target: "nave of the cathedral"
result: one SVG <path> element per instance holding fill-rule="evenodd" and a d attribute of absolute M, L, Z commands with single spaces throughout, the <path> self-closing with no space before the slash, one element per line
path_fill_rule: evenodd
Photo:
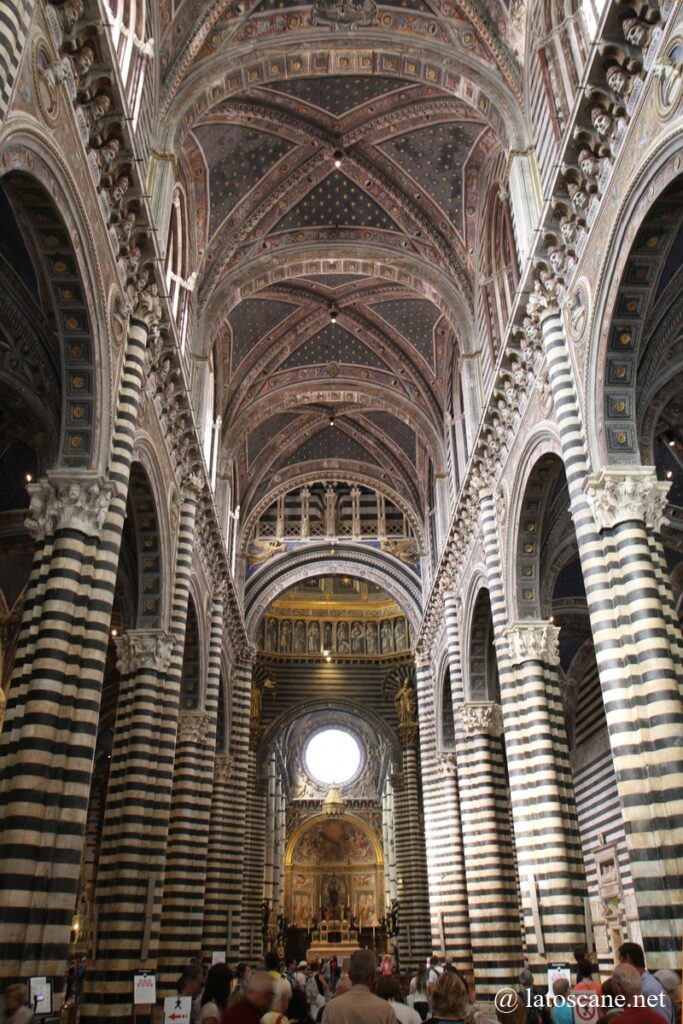
<path fill-rule="evenodd" d="M 71 1021 L 160 1021 L 187 967 L 328 962 L 335 955 L 345 972 L 354 949 L 372 950 L 404 988 L 433 955 L 456 966 L 470 1002 L 490 1016 L 497 991 L 565 964 L 573 981 L 577 948 L 604 982 L 615 971 L 625 942 L 643 950 L 649 971 L 680 971 L 683 927 L 683 9 L 673 0 L 154 0 L 4 0 L 0 14 L 0 972 L 9 1024 L 51 1012 Z M 153 978 L 154 1000 L 133 1004 L 145 981 Z"/>

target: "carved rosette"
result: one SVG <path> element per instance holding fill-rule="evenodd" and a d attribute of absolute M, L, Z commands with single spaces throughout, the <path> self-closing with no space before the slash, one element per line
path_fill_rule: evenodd
<path fill-rule="evenodd" d="M 214 781 L 224 785 L 228 785 L 232 778 L 233 772 L 234 760 L 232 756 L 228 754 L 218 754 L 215 759 L 214 772 Z"/>
<path fill-rule="evenodd" d="M 203 745 L 207 737 L 211 721 L 211 717 L 207 714 L 203 712 L 192 711 L 190 712 L 181 712 L 178 719 L 178 729 L 177 738 L 178 744 L 190 744 Z"/>
<path fill-rule="evenodd" d="M 144 669 L 153 670 L 160 674 L 165 673 L 169 666 L 175 644 L 175 638 L 162 630 L 132 630 L 126 632 L 116 639 L 117 659 L 117 668 L 123 675 L 129 675 Z"/>
<path fill-rule="evenodd" d="M 467 734 L 474 735 L 485 735 L 497 738 L 503 734 L 503 722 L 501 706 L 494 702 L 469 702 L 461 705 L 458 714 L 462 730 Z"/>
<path fill-rule="evenodd" d="M 107 517 L 112 496 L 115 488 L 113 483 L 105 480 L 94 472 L 66 473 L 61 471 L 50 473 L 35 484 L 29 484 L 30 504 L 29 515 L 25 521 L 26 528 L 36 540 L 41 540 L 62 528 L 77 530 L 89 536 L 100 537 Z"/>
<path fill-rule="evenodd" d="M 508 639 L 509 649 L 509 657 L 514 665 L 522 664 L 528 661 L 536 661 L 553 666 L 559 665 L 559 638 L 560 628 L 551 623 L 544 621 L 531 621 L 517 623 L 506 630 L 503 635 Z"/>
<path fill-rule="evenodd" d="M 599 530 L 609 529 L 619 524 L 630 521 L 642 521 L 649 529 L 658 530 L 665 521 L 666 497 L 670 488 L 670 483 L 657 480 L 655 467 L 635 466 L 631 467 L 612 467 L 604 469 L 586 479 L 584 489 Z"/>

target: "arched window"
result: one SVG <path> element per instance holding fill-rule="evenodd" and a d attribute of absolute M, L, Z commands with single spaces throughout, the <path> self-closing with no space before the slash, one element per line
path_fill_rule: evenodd
<path fill-rule="evenodd" d="M 108 8 L 111 19 L 110 26 L 113 44 L 116 50 L 120 71 L 133 120 L 134 128 L 139 114 L 146 68 L 149 59 L 153 54 L 153 39 L 146 39 L 146 0 L 108 0 Z"/>
<path fill-rule="evenodd" d="M 502 187 L 496 186 L 490 192 L 486 231 L 484 262 L 483 304 L 487 331 L 491 347 L 491 362 L 495 363 L 513 303 L 514 294 L 519 281 L 519 272 L 515 242 L 507 193 Z"/>
<path fill-rule="evenodd" d="M 186 204 L 184 192 L 176 186 L 172 205 L 165 262 L 166 280 L 169 303 L 176 322 L 178 336 L 181 348 L 183 348 L 186 334 L 190 294 L 194 287 L 194 274 L 188 279 L 188 253 L 189 239 Z"/>

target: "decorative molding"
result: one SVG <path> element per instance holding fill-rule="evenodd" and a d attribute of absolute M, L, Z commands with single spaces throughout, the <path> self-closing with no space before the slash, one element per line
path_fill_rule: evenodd
<path fill-rule="evenodd" d="M 458 710 L 458 717 L 461 728 L 467 734 L 473 735 L 482 734 L 496 738 L 503 735 L 503 725 L 502 710 L 499 704 L 492 702 L 470 702 L 462 704 Z"/>
<path fill-rule="evenodd" d="M 161 630 L 130 630 L 116 638 L 117 662 L 117 669 L 124 675 L 130 675 L 144 669 L 153 670 L 162 676 L 168 669 L 176 642 L 173 636 Z"/>
<path fill-rule="evenodd" d="M 583 488 L 592 510 L 598 530 L 610 529 L 622 523 L 630 521 L 641 521 L 650 529 L 658 531 L 666 520 L 665 511 L 667 503 L 666 497 L 671 485 L 666 481 L 658 481 L 654 467 L 634 466 L 625 468 L 617 467 L 608 467 L 586 478 Z"/>
<path fill-rule="evenodd" d="M 51 470 L 38 483 L 26 485 L 31 498 L 28 516 L 25 521 L 26 528 L 37 541 L 53 535 L 56 530 L 67 528 L 79 531 L 89 536 L 100 537 L 108 514 L 111 500 L 115 489 L 113 483 L 107 481 L 94 471 Z"/>
<path fill-rule="evenodd" d="M 518 665 L 530 661 L 539 661 L 551 666 L 559 665 L 559 638 L 560 628 L 549 622 L 541 621 L 518 622 L 504 631 L 509 645 L 509 656 L 513 665 Z"/>
<path fill-rule="evenodd" d="M 178 721 L 177 743 L 191 743 L 199 745 L 203 745 L 206 741 L 212 720 L 210 715 L 203 712 L 191 711 L 189 712 L 180 712 Z"/>
<path fill-rule="evenodd" d="M 234 764 L 234 758 L 228 754 L 217 754 L 215 759 L 214 770 L 214 784 L 228 785 L 232 779 Z"/>

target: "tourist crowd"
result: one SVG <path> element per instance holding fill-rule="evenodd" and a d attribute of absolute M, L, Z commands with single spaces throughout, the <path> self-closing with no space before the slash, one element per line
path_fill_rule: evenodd
<path fill-rule="evenodd" d="M 377 1024 L 441 1024 L 447 1022 L 483 1024 L 492 1017 L 490 1004 L 477 1005 L 471 997 L 467 980 L 448 960 L 442 963 L 435 957 L 411 978 L 401 974 L 387 955 L 379 966 L 372 950 L 358 949 L 351 954 L 346 972 L 334 957 L 324 962 L 283 962 L 271 951 L 257 968 L 241 962 L 234 971 L 223 963 L 213 965 L 206 976 L 200 964 L 188 965 L 178 983 L 178 993 L 193 998 L 192 1024 Z M 536 986 L 529 970 L 521 970 L 517 989 L 501 990 L 506 994 L 495 1001 L 495 1012 L 500 1024 L 676 1024 L 680 1019 L 681 978 L 673 971 L 660 971 L 656 976 L 647 971 L 642 947 L 628 941 L 619 948 L 619 961 L 610 977 L 600 981 L 598 970 L 582 947 L 576 951 L 576 983 L 564 976 L 555 979 L 551 992 Z"/>

